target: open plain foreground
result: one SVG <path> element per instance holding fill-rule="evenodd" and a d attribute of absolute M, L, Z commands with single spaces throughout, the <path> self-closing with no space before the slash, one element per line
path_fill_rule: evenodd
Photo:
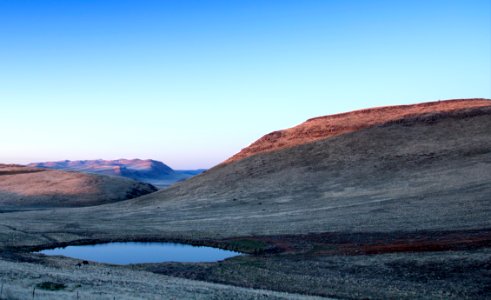
<path fill-rule="evenodd" d="M 148 298 L 211 298 L 215 299 L 328 297 L 338 299 L 490 299 L 491 262 L 491 101 L 483 98 L 434 102 L 409 106 L 384 107 L 313 119 L 296 127 L 267 135 L 227 161 L 195 177 L 166 189 L 128 200 L 94 206 L 0 213 L 0 298 L 99 298 L 103 299 Z M 35 250 L 71 244 L 87 244 L 108 241 L 175 241 L 237 250 L 249 254 L 214 263 L 167 263 L 114 266 L 31 253 Z"/>

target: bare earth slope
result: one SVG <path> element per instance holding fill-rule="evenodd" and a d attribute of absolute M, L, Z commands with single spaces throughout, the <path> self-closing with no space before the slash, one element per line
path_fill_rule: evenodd
<path fill-rule="evenodd" d="M 96 205 L 129 199 L 156 191 L 151 185 L 137 182 L 132 180 L 121 178 L 73 172 L 67 172 L 55 170 L 48 170 L 39 168 L 9 165 L 0 165 L 0 210 L 27 208 L 68 207 Z"/>
<path fill-rule="evenodd" d="M 226 161 L 231 162 L 239 160 L 259 153 L 263 153 L 296 146 L 302 144 L 340 135 L 377 125 L 400 119 L 429 113 L 446 112 L 475 107 L 489 106 L 489 100 L 480 98 L 478 99 L 461 99 L 422 103 L 419 104 L 379 107 L 313 118 L 301 124 L 291 128 L 270 133 L 264 136 L 247 147 Z"/>

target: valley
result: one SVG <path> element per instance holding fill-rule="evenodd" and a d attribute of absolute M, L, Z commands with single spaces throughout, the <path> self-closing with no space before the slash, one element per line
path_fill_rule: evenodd
<path fill-rule="evenodd" d="M 405 106 L 376 108 L 314 119 L 291 129 L 267 135 L 224 162 L 205 172 L 161 190 L 127 200 L 75 208 L 64 207 L 0 214 L 0 277 L 10 291 L 31 293 L 37 283 L 56 282 L 67 286 L 60 291 L 42 291 L 39 297 L 75 297 L 76 292 L 91 298 L 188 297 L 199 294 L 204 298 L 227 299 L 297 298 L 370 299 L 484 299 L 489 297 L 491 254 L 491 101 L 487 99 L 460 99 Z M 115 266 L 90 262 L 79 267 L 80 261 L 63 257 L 49 257 L 30 252 L 57 246 L 129 241 L 179 242 L 194 245 L 206 245 L 250 254 L 214 263 L 162 263 Z M 331 127 L 338 128 L 342 124 L 355 124 L 332 135 Z M 32 175 L 58 171 L 37 171 Z"/>

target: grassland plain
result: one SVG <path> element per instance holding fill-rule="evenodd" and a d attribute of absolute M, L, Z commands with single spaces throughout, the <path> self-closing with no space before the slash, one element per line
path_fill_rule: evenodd
<path fill-rule="evenodd" d="M 440 110 L 434 105 L 431 112 L 412 114 L 342 134 L 253 155 L 217 166 L 202 174 L 164 190 L 130 200 L 92 207 L 55 209 L 2 214 L 0 219 L 1 279 L 10 282 L 21 276 L 33 279 L 14 286 L 29 289 L 43 282 L 51 282 L 56 274 L 56 282 L 70 286 L 79 278 L 68 274 L 78 261 L 70 259 L 45 257 L 28 251 L 58 245 L 107 241 L 179 241 L 244 251 L 252 254 L 216 263 L 198 264 L 153 264 L 116 267 L 90 263 L 86 269 L 97 274 L 119 270 L 127 275 L 98 285 L 91 276 L 77 289 L 82 293 L 96 293 L 98 288 L 115 285 L 115 294 L 127 295 L 123 287 L 134 290 L 133 281 L 148 275 L 160 283 L 154 288 L 164 292 L 141 294 L 147 298 L 173 294 L 169 290 L 182 292 L 181 296 L 212 298 L 229 297 L 242 291 L 237 297 L 254 297 L 264 289 L 295 294 L 274 294 L 280 297 L 295 297 L 299 294 L 338 298 L 463 299 L 489 298 L 491 263 L 491 105 L 472 105 L 480 98 L 453 110 Z M 198 289 L 187 295 L 184 286 L 191 283 L 210 287 L 209 293 Z M 20 266 L 29 266 L 19 276 Z M 42 275 L 35 268 L 46 268 Z"/>

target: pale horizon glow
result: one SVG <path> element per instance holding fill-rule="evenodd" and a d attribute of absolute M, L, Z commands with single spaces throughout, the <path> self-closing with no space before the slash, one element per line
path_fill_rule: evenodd
<path fill-rule="evenodd" d="M 2 142 L 0 149 L 0 163 L 25 163 L 45 161 L 134 158 L 159 160 L 175 169 L 209 168 L 225 160 L 262 136 L 272 131 L 291 127 L 313 117 L 372 107 L 461 98 L 491 98 L 491 5 L 489 1 L 446 1 L 440 0 L 418 1 L 263 1 L 154 1 L 150 0 L 96 1 L 0 0 L 0 91 Z"/>

